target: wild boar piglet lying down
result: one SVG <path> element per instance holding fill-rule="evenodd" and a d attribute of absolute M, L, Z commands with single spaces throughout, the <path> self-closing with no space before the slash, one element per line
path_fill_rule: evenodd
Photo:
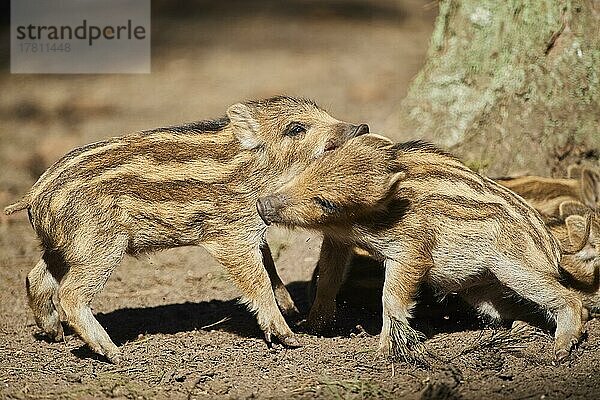
<path fill-rule="evenodd" d="M 580 338 L 583 327 L 583 310 L 580 296 L 559 283 L 559 262 L 561 255 L 557 241 L 552 237 L 538 213 L 511 191 L 473 172 L 451 155 L 429 144 L 420 141 L 396 144 L 378 135 L 366 135 L 355 139 L 315 163 L 271 195 L 258 200 L 257 207 L 265 222 L 323 231 L 324 237 L 319 264 L 320 271 L 315 300 L 309 315 L 309 325 L 318 328 L 331 321 L 335 310 L 335 297 L 354 245 L 363 248 L 384 261 L 385 275 L 383 294 L 383 323 L 379 347 L 384 354 L 405 359 L 411 358 L 420 347 L 421 335 L 409 326 L 408 320 L 420 282 L 426 282 L 440 293 L 461 292 L 466 300 L 494 315 L 502 312 L 502 307 L 496 308 L 494 302 L 502 299 L 503 289 L 507 288 L 540 306 L 556 324 L 555 355 L 560 359 L 567 357 L 572 347 Z"/>
<path fill-rule="evenodd" d="M 353 125 L 335 119 L 310 101 L 282 96 L 264 100 L 235 104 L 228 109 L 227 116 L 220 119 L 151 130 L 111 139 L 74 149 L 49 168 L 32 187 L 20 202 L 5 208 L 8 214 L 26 208 L 43 249 L 42 258 L 28 275 L 26 283 L 29 302 L 39 327 L 55 340 L 63 336 L 60 313 L 91 349 L 116 363 L 119 359 L 119 350 L 92 314 L 90 304 L 124 256 L 182 246 L 203 245 L 226 269 L 243 294 L 243 299 L 255 313 L 268 342 L 273 334 L 287 346 L 299 345 L 277 306 L 287 313 L 295 311 L 295 306 L 277 274 L 265 237 L 266 226 L 257 214 L 255 204 L 259 196 L 270 193 L 323 154 L 336 148 L 352 137 L 369 132 L 366 125 Z"/>
<path fill-rule="evenodd" d="M 600 207 L 600 169 L 571 165 L 568 169 L 568 178 L 555 178 L 536 176 L 521 176 L 501 178 L 495 178 L 496 182 L 518 194 L 543 215 L 558 217 L 560 205 L 566 202 L 578 202 L 592 209 Z"/>

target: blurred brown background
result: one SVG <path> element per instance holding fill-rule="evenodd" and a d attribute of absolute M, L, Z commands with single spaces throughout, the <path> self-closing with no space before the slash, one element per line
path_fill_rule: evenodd
<path fill-rule="evenodd" d="M 152 73 L 137 75 L 11 75 L 9 69 L 8 9 L 4 3 L 0 56 L 0 204 L 7 203 L 23 193 L 49 165 L 74 146 L 137 130 L 221 116 L 230 104 L 241 100 L 283 94 L 311 97 L 340 119 L 369 123 L 373 131 L 383 131 L 393 137 L 397 118 L 392 114 L 406 94 L 408 84 L 423 62 L 437 9 L 434 4 L 424 0 L 328 0 L 196 1 L 192 2 L 160 0 L 152 2 Z"/>

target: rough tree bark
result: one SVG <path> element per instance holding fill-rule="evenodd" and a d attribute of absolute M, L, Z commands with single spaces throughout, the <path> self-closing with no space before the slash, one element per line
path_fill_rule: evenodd
<path fill-rule="evenodd" d="M 562 175 L 568 164 L 577 161 L 598 163 L 600 144 L 600 0 L 444 0 L 439 2 L 439 12 L 425 65 L 415 79 L 401 108 L 403 137 L 422 137 L 452 149 L 473 167 L 494 176 L 520 171 L 549 175 Z"/>

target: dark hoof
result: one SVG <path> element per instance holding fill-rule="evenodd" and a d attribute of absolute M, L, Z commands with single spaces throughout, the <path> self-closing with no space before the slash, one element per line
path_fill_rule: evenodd
<path fill-rule="evenodd" d="M 564 349 L 560 349 L 555 352 L 555 357 L 557 362 L 560 363 L 566 360 L 570 354 L 570 352 Z"/>
<path fill-rule="evenodd" d="M 283 315 L 289 318 L 295 319 L 296 318 L 301 314 L 295 305 L 292 306 L 281 310 L 283 314 Z"/>

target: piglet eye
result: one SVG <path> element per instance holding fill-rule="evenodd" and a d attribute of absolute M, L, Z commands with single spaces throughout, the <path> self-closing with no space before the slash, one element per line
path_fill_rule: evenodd
<path fill-rule="evenodd" d="M 286 136 L 294 137 L 306 132 L 306 128 L 303 124 L 296 122 L 292 122 L 285 129 L 283 134 Z"/>
<path fill-rule="evenodd" d="M 332 201 L 318 197 L 314 197 L 313 200 L 316 204 L 320 206 L 326 213 L 333 213 L 337 211 L 338 207 Z"/>

